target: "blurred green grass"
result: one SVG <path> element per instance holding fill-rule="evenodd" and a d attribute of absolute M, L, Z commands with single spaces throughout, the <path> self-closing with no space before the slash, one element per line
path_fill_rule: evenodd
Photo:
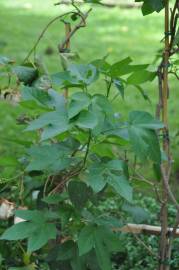
<path fill-rule="evenodd" d="M 80 61 L 85 63 L 102 57 L 109 54 L 108 61 L 112 63 L 129 56 L 133 59 L 135 63 L 152 63 L 158 50 L 162 47 L 161 39 L 163 38 L 163 19 L 162 14 L 155 14 L 145 17 L 142 16 L 140 9 L 131 9 L 109 8 L 94 6 L 93 10 L 88 19 L 87 27 L 79 31 L 72 40 L 72 50 L 79 53 L 81 58 Z M 71 7 L 63 6 L 54 6 L 54 1 L 50 0 L 0 0 L 0 55 L 5 55 L 21 63 L 44 27 L 52 18 L 67 11 Z M 9 155 L 20 156 L 23 148 L 9 141 L 15 138 L 24 138 L 28 136 L 22 131 L 22 127 L 16 125 L 15 120 L 18 115 L 24 111 L 21 107 L 9 105 L 7 102 L 0 102 L 0 118 L 1 122 L 0 131 L 0 156 Z M 57 49 L 57 44 L 64 38 L 64 30 L 62 24 L 59 22 L 50 27 L 39 46 L 37 51 L 40 56 L 42 56 L 50 72 L 57 72 L 60 68 L 60 62 Z M 125 91 L 125 102 L 120 98 L 115 102 L 115 106 L 121 113 L 126 114 L 130 109 L 147 110 L 154 114 L 157 96 L 157 81 L 149 84 L 145 84 L 143 87 L 148 94 L 152 102 L 151 104 L 143 100 L 139 93 L 133 87 L 128 87 Z M 178 122 L 177 118 L 179 106 L 178 107 L 179 93 L 177 83 L 172 77 L 171 83 L 170 100 L 169 104 L 170 124 L 173 130 L 172 137 L 178 130 Z M 54 52 L 52 55 L 45 55 L 44 52 L 48 47 L 52 48 Z M 95 91 L 103 92 L 103 84 L 97 84 Z M 89 6 L 82 6 L 84 10 Z"/>

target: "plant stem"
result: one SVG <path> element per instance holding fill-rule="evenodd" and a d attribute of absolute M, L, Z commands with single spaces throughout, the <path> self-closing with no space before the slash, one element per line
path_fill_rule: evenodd
<path fill-rule="evenodd" d="M 63 51 L 63 50 L 65 46 L 76 32 L 77 31 L 81 28 L 86 26 L 86 20 L 89 14 L 92 10 L 91 8 L 84 14 L 82 16 L 80 12 L 80 14 L 76 12 L 75 14 L 79 14 L 77 15 L 81 17 L 81 18 L 80 22 L 69 32 L 65 39 L 62 43 L 63 44 L 59 45 L 58 50 L 59 48 L 59 52 Z"/>
<path fill-rule="evenodd" d="M 35 43 L 34 45 L 25 58 L 23 62 L 24 63 L 29 60 L 29 58 L 33 52 L 35 52 L 38 45 L 41 40 L 48 29 L 52 24 L 58 20 L 62 19 L 65 16 L 69 15 L 73 15 L 73 14 L 81 17 L 83 21 L 82 15 L 77 13 L 78 12 L 70 11 L 68 12 L 67 12 L 63 14 L 56 17 L 49 22 L 42 31 Z M 66 40 L 64 42 L 66 45 Z"/>
<path fill-rule="evenodd" d="M 69 54 L 70 50 L 70 39 L 67 39 L 69 34 L 70 34 L 71 30 L 71 24 L 66 22 L 64 22 L 65 26 L 65 30 L 66 40 L 67 40 L 66 44 L 65 44 L 63 49 L 66 49 L 68 52 Z M 64 72 L 65 71 L 67 70 L 67 66 L 64 60 L 63 59 L 62 55 L 60 52 L 61 61 Z M 69 93 L 67 86 L 64 90 L 64 96 L 67 100 L 68 98 L 68 91 Z"/>
<path fill-rule="evenodd" d="M 168 125 L 168 91 L 169 93 L 168 84 L 168 75 L 169 53 L 170 49 L 169 30 L 169 0 L 165 0 L 165 46 L 163 58 L 163 73 L 162 96 L 162 120 L 165 126 L 163 130 L 163 150 L 166 154 L 167 156 L 167 160 L 163 165 L 162 189 L 162 202 L 160 215 L 161 223 L 161 235 L 159 253 L 160 258 L 159 265 L 159 270 L 169 270 L 171 266 L 167 265 L 170 259 L 168 256 L 168 236 L 167 232 L 168 228 L 168 194 L 165 181 L 169 182 L 170 174 L 169 172 L 170 168 L 170 155 L 169 151 L 170 145 L 169 146 Z"/>
<path fill-rule="evenodd" d="M 89 152 L 90 145 L 91 141 L 91 131 L 89 131 L 88 142 L 87 143 L 87 147 L 84 159 L 83 163 L 83 167 L 85 167 L 87 159 Z"/>
<path fill-rule="evenodd" d="M 108 99 L 109 96 L 112 84 L 112 79 L 108 82 L 107 83 L 107 92 L 106 96 Z"/>

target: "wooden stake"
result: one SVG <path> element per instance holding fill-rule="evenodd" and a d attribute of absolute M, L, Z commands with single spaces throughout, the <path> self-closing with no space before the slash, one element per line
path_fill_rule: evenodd
<path fill-rule="evenodd" d="M 114 228 L 113 231 L 115 232 L 119 232 L 119 231 L 124 233 L 141 234 L 153 235 L 160 236 L 161 232 L 161 226 L 157 226 L 142 224 L 128 224 L 121 228 Z M 173 229 L 174 228 L 167 228 L 167 235 L 171 235 L 169 234 L 172 233 Z M 177 229 L 176 232 L 176 237 L 179 237 L 179 229 Z"/>

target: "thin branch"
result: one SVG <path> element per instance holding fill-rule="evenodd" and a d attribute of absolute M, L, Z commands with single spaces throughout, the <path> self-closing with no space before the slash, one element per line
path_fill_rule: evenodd
<path fill-rule="evenodd" d="M 82 16 L 80 15 L 76 12 L 71 11 L 69 12 L 65 12 L 67 13 L 58 16 L 51 20 L 45 27 L 39 36 L 37 40 L 34 45 L 25 58 L 23 62 L 26 62 L 34 51 L 36 51 L 36 49 L 39 43 L 48 29 L 52 24 L 58 20 L 62 19 L 65 16 L 72 14 L 74 14 L 78 16 Z"/>
<path fill-rule="evenodd" d="M 178 80 L 179 80 L 179 76 L 176 72 L 172 71 L 171 71 L 168 73 L 174 75 L 177 79 Z"/>
<path fill-rule="evenodd" d="M 169 179 L 171 171 L 171 167 L 170 167 L 168 172 L 167 175 L 165 169 L 163 165 L 161 165 L 161 169 L 162 177 L 164 181 L 165 188 L 170 199 L 172 201 L 175 206 L 178 212 L 179 210 L 179 205 L 170 187 L 168 179 Z"/>
<path fill-rule="evenodd" d="M 170 51 L 171 49 L 172 48 L 175 36 L 177 23 L 178 19 L 178 14 L 176 14 L 179 3 L 179 0 L 177 0 L 175 3 L 174 7 L 171 13 L 170 26 L 170 32 L 171 36 L 170 45 Z"/>
<path fill-rule="evenodd" d="M 91 7 L 84 15 L 82 15 L 78 13 L 75 13 L 81 16 L 81 20 L 69 33 L 66 37 L 64 41 L 63 41 L 61 45 L 59 45 L 59 49 L 58 47 L 60 53 L 63 52 L 64 49 L 66 45 L 72 37 L 76 32 L 77 31 L 81 28 L 86 26 L 86 19 L 91 11 L 92 11 Z"/>
<path fill-rule="evenodd" d="M 154 253 L 152 249 L 147 246 L 138 236 L 138 234 L 150 234 L 148 235 L 155 234 L 159 234 L 159 231 L 161 231 L 161 227 L 152 226 L 143 224 L 142 225 L 134 224 L 128 224 L 121 228 L 113 228 L 113 231 L 117 232 L 119 231 L 125 233 L 131 233 L 136 239 L 148 252 L 151 255 L 158 259 L 160 258 Z"/>
<path fill-rule="evenodd" d="M 107 81 L 106 80 L 107 86 L 107 90 L 106 97 L 109 98 L 111 88 L 112 84 L 112 80 L 111 78 L 109 82 Z"/>
<path fill-rule="evenodd" d="M 87 141 L 87 146 L 84 159 L 83 163 L 83 167 L 85 167 L 87 159 L 89 152 L 90 145 L 91 141 L 91 131 L 89 131 L 88 142 Z"/>

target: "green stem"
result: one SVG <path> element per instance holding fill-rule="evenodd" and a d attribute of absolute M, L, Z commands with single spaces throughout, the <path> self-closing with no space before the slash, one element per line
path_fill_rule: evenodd
<path fill-rule="evenodd" d="M 112 84 L 112 79 L 109 81 L 107 81 L 107 92 L 106 97 L 108 98 L 109 97 Z"/>
<path fill-rule="evenodd" d="M 90 145 L 91 141 L 91 131 L 89 131 L 88 142 L 87 143 L 87 147 L 84 159 L 83 163 L 83 167 L 85 167 L 87 159 L 89 152 Z"/>

